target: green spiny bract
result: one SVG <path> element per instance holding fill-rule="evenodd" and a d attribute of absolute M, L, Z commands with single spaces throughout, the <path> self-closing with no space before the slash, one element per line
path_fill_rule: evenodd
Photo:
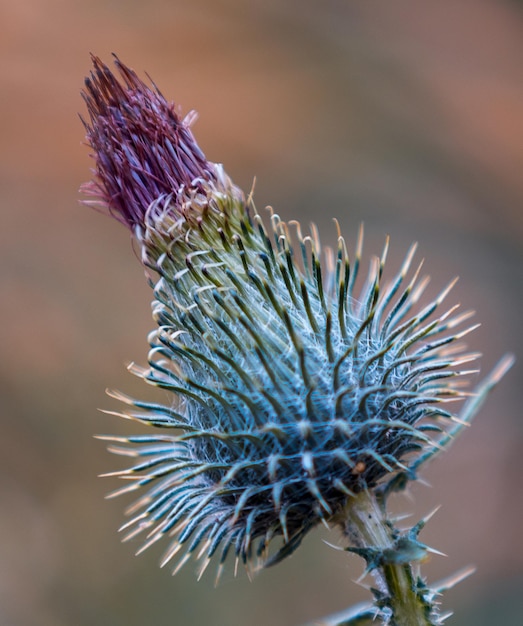
<path fill-rule="evenodd" d="M 457 314 L 455 306 L 441 313 L 439 309 L 452 284 L 424 308 L 417 304 L 428 281 L 410 268 L 416 247 L 412 247 L 397 275 L 382 285 L 387 251 L 371 262 L 365 281 L 358 281 L 363 238 L 360 230 L 355 257 L 349 260 L 344 239 L 338 229 L 337 251 L 322 253 L 316 229 L 304 237 L 298 224 L 285 224 L 273 213 L 267 228 L 251 202 L 232 184 L 220 166 L 206 161 L 182 121 L 169 117 L 173 110 L 158 92 L 150 91 L 125 65 L 117 64 L 128 86 L 123 88 L 105 66 L 95 59 L 95 74 L 88 83 L 89 139 L 97 160 L 95 196 L 102 205 L 130 227 L 141 247 L 142 259 L 154 292 L 153 315 L 158 327 L 150 336 L 149 368 L 135 371 L 147 381 L 172 393 L 170 405 L 151 404 L 114 394 L 132 407 L 125 415 L 155 428 L 150 434 L 130 437 L 103 437 L 117 443 L 110 450 L 138 459 L 132 468 L 110 474 L 126 478 L 127 486 L 114 493 L 144 492 L 130 510 L 134 517 L 125 526 L 129 538 L 145 533 L 143 549 L 167 535 L 171 542 L 162 563 L 167 563 L 182 550 L 175 572 L 193 555 L 201 561 L 202 572 L 215 554 L 220 572 L 229 553 L 249 566 L 256 557 L 267 565 L 278 562 L 297 547 L 306 533 L 320 522 L 338 524 L 338 516 L 362 490 L 377 488 L 398 475 L 415 479 L 416 460 L 430 456 L 453 425 L 454 415 L 442 405 L 461 396 L 460 366 L 473 358 L 457 340 L 471 329 L 459 330 L 469 314 Z M 154 129 L 150 118 L 139 124 L 141 102 L 152 98 L 161 101 L 151 109 L 161 118 Z M 113 126 L 124 143 L 114 157 Z M 269 543 L 279 536 L 281 548 L 269 557 Z M 133 102 L 133 129 L 126 129 L 129 102 Z M 174 146 L 180 155 L 164 149 L 159 161 L 157 144 Z M 198 162 L 198 176 L 190 179 L 193 163 Z M 139 191 L 128 188 L 134 178 Z"/>

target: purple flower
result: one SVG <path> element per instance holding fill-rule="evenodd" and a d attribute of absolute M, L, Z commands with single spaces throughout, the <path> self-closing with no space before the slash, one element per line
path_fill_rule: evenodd
<path fill-rule="evenodd" d="M 143 225 L 146 212 L 151 204 L 163 197 L 170 196 L 175 198 L 174 206 L 181 208 L 181 202 L 176 202 L 183 194 L 201 190 L 204 185 L 216 179 L 216 165 L 208 162 L 196 142 L 190 129 L 190 123 L 194 116 L 190 114 L 182 120 L 154 84 L 151 89 L 115 56 L 115 63 L 121 80 L 97 57 L 92 55 L 94 69 L 85 81 L 85 90 L 82 94 L 86 102 L 90 121 L 82 120 L 87 131 L 86 140 L 93 151 L 95 180 L 82 186 L 82 192 L 94 198 L 94 205 L 100 207 L 132 230 L 137 226 Z"/>

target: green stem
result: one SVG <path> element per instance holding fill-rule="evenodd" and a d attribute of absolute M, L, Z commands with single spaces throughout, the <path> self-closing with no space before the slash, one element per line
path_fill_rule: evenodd
<path fill-rule="evenodd" d="M 417 585 L 417 576 L 413 575 L 412 561 L 426 553 L 421 545 L 414 541 L 405 540 L 387 519 L 384 503 L 373 492 L 363 491 L 351 500 L 346 512 L 345 533 L 360 555 L 366 559 L 368 568 L 374 575 L 381 598 L 380 604 L 386 606 L 391 614 L 387 622 L 391 626 L 432 626 L 436 623 L 430 618 L 433 608 L 422 595 L 423 586 Z"/>

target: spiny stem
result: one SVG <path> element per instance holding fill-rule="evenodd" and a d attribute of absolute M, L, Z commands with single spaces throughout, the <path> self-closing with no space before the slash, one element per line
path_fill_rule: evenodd
<path fill-rule="evenodd" d="M 426 588 L 417 584 L 417 576 L 414 576 L 412 562 L 426 554 L 425 547 L 412 538 L 401 535 L 387 518 L 384 503 L 373 491 L 363 491 L 352 500 L 346 511 L 345 533 L 355 547 L 348 549 L 362 555 L 367 560 L 367 569 L 374 575 L 378 588 L 379 604 L 386 608 L 383 614 L 390 626 L 433 626 L 439 622 L 431 619 L 433 608 L 422 593 Z"/>

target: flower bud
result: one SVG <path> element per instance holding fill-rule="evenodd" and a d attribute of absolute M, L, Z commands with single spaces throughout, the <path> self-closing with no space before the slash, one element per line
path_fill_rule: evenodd
<path fill-rule="evenodd" d="M 116 60 L 122 83 L 95 57 L 94 70 L 87 82 L 86 100 L 90 117 L 86 137 L 94 152 L 96 181 L 86 188 L 110 213 L 133 230 L 139 242 L 153 292 L 153 314 L 157 327 L 150 336 L 149 367 L 133 371 L 171 394 L 168 404 L 148 403 L 114 394 L 130 406 L 124 415 L 154 428 L 146 435 L 110 438 L 113 452 L 137 458 L 133 467 L 114 473 L 127 481 L 114 495 L 137 491 L 142 495 L 131 508 L 132 520 L 125 525 L 129 538 L 145 533 L 144 548 L 166 536 L 171 540 L 163 564 L 185 549 L 175 571 L 193 555 L 202 561 L 202 571 L 216 554 L 220 571 L 229 553 L 249 565 L 257 556 L 265 564 L 275 563 L 294 551 L 308 531 L 320 522 L 338 523 L 339 515 L 359 492 L 378 488 L 396 477 L 414 478 L 418 464 L 449 439 L 456 417 L 446 403 L 463 397 L 461 366 L 474 358 L 459 341 L 471 328 L 460 330 L 470 315 L 440 308 L 453 283 L 428 305 L 419 304 L 428 279 L 419 277 L 421 265 L 412 271 L 414 245 L 396 275 L 384 282 L 387 244 L 380 258 L 372 260 L 366 278 L 361 279 L 362 231 L 351 261 L 343 237 L 338 231 L 337 251 L 322 253 L 316 229 L 307 235 L 271 214 L 269 228 L 219 166 L 206 161 L 185 121 L 181 120 L 156 88 L 150 89 L 132 71 Z M 269 543 L 279 536 L 280 548 L 269 557 Z"/>

